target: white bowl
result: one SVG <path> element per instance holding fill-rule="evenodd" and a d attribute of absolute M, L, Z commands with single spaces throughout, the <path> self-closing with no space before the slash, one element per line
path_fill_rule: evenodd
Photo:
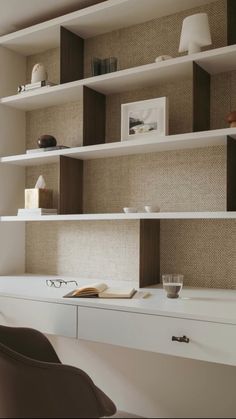
<path fill-rule="evenodd" d="M 137 208 L 133 207 L 127 207 L 123 208 L 124 213 L 137 213 Z"/>
<path fill-rule="evenodd" d="M 160 207 L 153 205 L 149 205 L 144 207 L 146 212 L 150 213 L 159 212 L 160 212 Z"/>

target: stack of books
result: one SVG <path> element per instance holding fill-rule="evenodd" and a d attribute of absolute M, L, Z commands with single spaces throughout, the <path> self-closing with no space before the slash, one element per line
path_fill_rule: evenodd
<path fill-rule="evenodd" d="M 29 208 L 25 208 L 21 209 L 18 209 L 18 216 L 21 217 L 41 216 L 46 215 L 57 215 L 58 212 L 57 209 L 53 209 L 37 208 L 33 208 L 27 209 Z"/>
<path fill-rule="evenodd" d="M 32 83 L 23 85 L 19 85 L 18 88 L 18 93 L 20 93 L 30 91 L 41 88 L 46 87 L 55 86 L 55 84 L 47 81 L 39 81 L 41 82 Z"/>

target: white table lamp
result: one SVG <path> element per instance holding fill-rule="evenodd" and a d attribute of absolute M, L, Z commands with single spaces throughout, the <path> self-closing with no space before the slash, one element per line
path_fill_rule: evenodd
<path fill-rule="evenodd" d="M 198 13 L 200 14 L 195 14 L 188 17 L 184 19 L 183 24 L 180 43 L 179 52 L 184 52 L 188 51 L 189 54 L 193 54 L 201 51 L 202 46 L 208 46 L 212 44 L 208 15 L 205 13 Z"/>

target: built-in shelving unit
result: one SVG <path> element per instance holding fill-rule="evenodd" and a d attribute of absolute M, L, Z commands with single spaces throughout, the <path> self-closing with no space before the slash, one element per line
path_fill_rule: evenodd
<path fill-rule="evenodd" d="M 85 39 L 147 21 L 156 18 L 176 13 L 180 11 L 189 9 L 203 5 L 211 2 L 215 0 L 148 0 L 148 8 L 146 0 L 135 0 L 135 7 L 133 7 L 133 3 L 128 0 L 107 0 L 99 4 L 66 15 L 16 32 L 11 34 L 0 37 L 0 45 L 4 46 L 16 52 L 26 56 L 35 54 L 60 46 L 60 27 L 65 27 L 70 31 Z"/>
<path fill-rule="evenodd" d="M 236 70 L 236 46 L 234 45 L 187 56 L 174 58 L 160 63 L 154 63 L 123 70 L 108 74 L 70 82 L 56 86 L 42 88 L 36 91 L 23 93 L 0 99 L 0 104 L 12 107 L 19 110 L 28 111 L 75 101 L 82 99 L 84 86 L 106 95 L 118 93 L 143 87 L 151 86 L 157 83 L 162 83 L 168 80 L 173 80 L 184 79 L 193 77 L 193 63 L 196 63 L 211 75 Z"/>
<path fill-rule="evenodd" d="M 19 178 L 24 171 L 22 167 L 59 163 L 59 200 L 58 215 L 21 217 L 13 216 L 0 216 L 0 229 L 7 225 L 11 227 L 15 222 L 98 221 L 135 221 L 139 222 L 140 272 L 140 286 L 157 284 L 160 274 L 160 228 L 161 220 L 190 220 L 201 219 L 218 220 L 236 219 L 236 128 L 210 131 L 210 92 L 211 76 L 225 72 L 236 70 L 236 34 L 234 16 L 236 12 L 236 3 L 232 0 L 227 0 L 227 30 L 228 38 L 226 47 L 174 58 L 163 62 L 144 65 L 90 78 L 84 78 L 84 57 L 85 39 L 95 36 L 210 3 L 215 0 L 147 0 L 108 0 L 90 7 L 8 35 L 0 37 L 0 57 L 7 57 L 9 70 L 7 88 L 0 83 L 0 96 L 9 95 L 0 99 L 0 117 L 4 127 L 1 150 L 5 153 L 0 158 L 2 178 L 6 178 L 12 169 L 15 197 L 19 190 Z M 84 160 L 96 159 L 147 153 L 207 147 L 226 145 L 226 193 L 225 212 L 192 212 L 113 214 L 83 214 Z M 107 95 L 115 94 L 182 79 L 191 79 L 193 100 L 192 132 L 156 138 L 144 137 L 137 140 L 105 143 L 105 139 Z M 10 140 L 14 144 L 17 140 L 19 126 L 20 148 L 24 150 L 23 141 L 25 134 L 25 112 L 58 105 L 83 100 L 83 146 L 57 151 L 18 155 L 13 146 L 9 147 L 9 129 L 13 116 L 15 127 L 13 131 L 16 138 Z M 22 84 L 24 69 L 26 74 L 26 56 L 43 52 L 56 47 L 60 47 L 60 85 L 14 95 L 18 82 Z M 2 214 L 14 214 L 12 203 L 10 194 L 7 199 L 7 204 L 0 209 Z M 22 75 L 17 75 L 13 67 L 19 63 Z M 14 198 L 19 208 L 19 199 Z M 6 188 L 1 179 L 1 187 Z M 5 230 L 2 236 L 7 237 Z"/>
<path fill-rule="evenodd" d="M 25 167 L 43 164 L 59 163 L 59 156 L 65 156 L 81 160 L 87 160 L 122 156 L 146 153 L 188 149 L 195 148 L 200 148 L 214 146 L 226 145 L 228 136 L 236 140 L 236 128 L 227 128 L 229 129 L 216 130 L 167 136 L 158 138 L 146 138 L 130 141 L 125 141 L 87 146 L 48 152 L 39 152 L 35 153 L 4 157 L 0 158 L 0 163 L 16 165 Z"/>

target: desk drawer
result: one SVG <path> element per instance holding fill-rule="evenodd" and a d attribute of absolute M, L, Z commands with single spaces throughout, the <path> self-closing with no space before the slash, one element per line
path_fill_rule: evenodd
<path fill-rule="evenodd" d="M 80 307 L 78 309 L 78 337 L 82 339 L 148 351 L 195 359 L 232 365 L 236 365 L 236 326 L 224 324 L 206 322 L 159 316 L 138 314 L 125 312 L 102 309 L 95 309 Z M 172 342 L 172 336 L 181 337 L 185 335 L 190 339 L 189 343 Z"/>
<path fill-rule="evenodd" d="M 0 324 L 13 327 L 27 327 L 34 328 L 44 333 L 49 334 L 59 335 L 72 338 L 77 338 L 77 307 L 69 305 L 50 303 L 20 299 L 16 298 L 0 297 Z"/>

